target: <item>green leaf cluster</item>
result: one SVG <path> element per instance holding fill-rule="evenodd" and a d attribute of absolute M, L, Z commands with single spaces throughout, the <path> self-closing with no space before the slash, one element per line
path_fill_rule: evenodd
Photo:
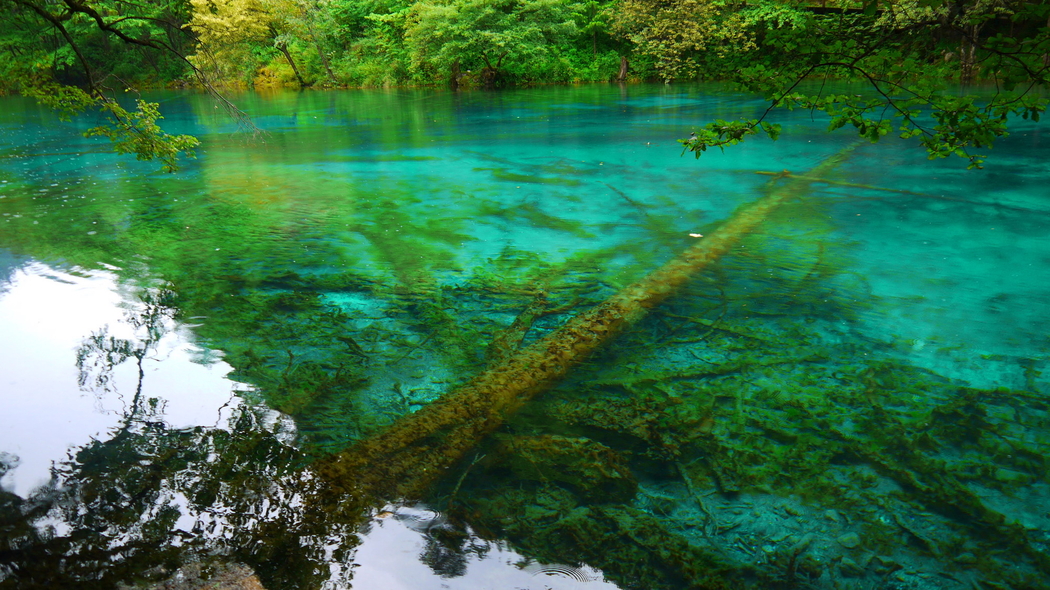
<path fill-rule="evenodd" d="M 138 160 L 145 161 L 160 160 L 163 172 L 176 172 L 179 167 L 177 159 L 180 153 L 191 158 L 195 157 L 194 148 L 199 145 L 199 140 L 189 135 L 171 135 L 163 131 L 156 121 L 163 118 L 159 111 L 159 104 L 137 100 L 135 109 L 129 111 L 114 99 L 99 95 L 94 95 L 75 87 L 56 84 L 48 84 L 43 86 L 26 88 L 24 92 L 55 111 L 61 120 L 66 121 L 89 110 L 96 109 L 108 116 L 108 123 L 90 128 L 83 133 L 85 137 L 107 137 L 113 144 L 116 152 L 122 154 L 134 154 Z"/>
<path fill-rule="evenodd" d="M 1050 12 L 1044 2 L 1036 6 L 1014 2 L 966 2 L 959 6 L 934 0 L 898 0 L 865 4 L 865 10 L 812 11 L 791 2 L 765 2 L 742 13 L 749 32 L 713 56 L 709 50 L 698 58 L 707 69 L 736 82 L 741 89 L 766 96 L 770 107 L 758 118 L 708 124 L 682 143 L 697 156 L 711 146 L 732 145 L 762 129 L 765 119 L 776 109 L 803 109 L 828 115 L 829 131 L 850 126 L 863 138 L 874 141 L 891 134 L 907 139 L 917 139 L 931 159 L 957 156 L 966 159 L 970 168 L 981 168 L 984 156 L 974 151 L 990 149 L 996 140 L 1007 135 L 1011 117 L 1037 120 L 1048 104 L 1042 93 L 1050 81 L 1050 27 L 1045 26 Z M 861 82 L 861 95 L 825 93 L 823 83 L 816 92 L 800 90 L 835 79 Z M 986 80 L 993 84 L 990 91 L 958 93 L 950 83 Z"/>
<path fill-rule="evenodd" d="M 745 137 L 761 132 L 767 135 L 772 141 L 778 139 L 782 129 L 781 125 L 763 122 L 758 119 L 745 119 L 730 121 L 719 119 L 694 132 L 690 138 L 677 140 L 684 146 L 684 151 L 692 151 L 697 158 L 710 147 L 719 147 L 720 149 L 740 143 Z"/>
<path fill-rule="evenodd" d="M 489 86 L 500 84 L 504 68 L 521 70 L 531 62 L 546 60 L 558 43 L 578 33 L 573 5 L 561 0 L 458 0 L 452 1 L 418 2 L 410 9 L 406 25 L 405 40 L 410 52 L 412 67 L 418 71 L 449 71 L 451 77 L 460 76 L 466 71 L 480 70 L 482 84 Z"/>
<path fill-rule="evenodd" d="M 97 136 L 106 137 L 113 142 L 115 150 L 121 154 L 134 154 L 138 160 L 150 161 L 156 159 L 162 162 L 161 170 L 165 172 L 174 172 L 178 169 L 177 158 L 180 153 L 184 153 L 187 157 L 196 157 L 193 148 L 199 145 L 199 140 L 189 135 L 171 135 L 163 131 L 157 123 L 162 117 L 159 112 L 159 104 L 137 100 L 135 110 L 129 111 L 111 99 L 102 99 L 100 107 L 111 114 L 114 123 L 93 127 L 85 132 L 86 137 Z"/>

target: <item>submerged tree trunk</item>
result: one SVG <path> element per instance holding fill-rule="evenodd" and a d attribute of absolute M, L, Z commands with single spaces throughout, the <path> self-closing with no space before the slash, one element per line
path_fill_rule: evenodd
<path fill-rule="evenodd" d="M 697 273 L 727 253 L 734 244 L 754 230 L 774 210 L 784 202 L 803 193 L 816 180 L 845 161 L 854 148 L 850 147 L 825 160 L 805 175 L 807 179 L 780 179 L 788 184 L 772 189 L 769 195 L 740 210 L 707 237 L 698 237 L 696 244 L 677 257 L 600 304 L 568 321 L 563 327 L 530 346 L 522 348 L 419 411 L 402 417 L 381 434 L 363 440 L 341 453 L 318 463 L 316 470 L 332 494 L 349 493 L 359 499 L 371 496 L 404 499 L 418 498 L 438 479 L 531 398 L 548 390 L 583 360 L 680 288 Z"/>

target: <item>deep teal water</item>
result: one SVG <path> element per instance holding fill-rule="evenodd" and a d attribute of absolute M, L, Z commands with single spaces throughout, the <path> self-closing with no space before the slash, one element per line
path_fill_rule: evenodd
<path fill-rule="evenodd" d="M 252 94 L 234 97 L 263 133 L 247 134 L 202 95 L 157 94 L 171 132 L 196 134 L 203 146 L 176 176 L 111 153 L 107 145 L 78 135 L 93 119 L 60 123 L 29 101 L 9 97 L 0 102 L 0 330 L 1 455 L 0 588 L 160 580 L 185 561 L 247 562 L 270 588 L 746 587 L 967 588 L 986 582 L 1038 588 L 1050 573 L 1047 382 L 1050 286 L 1050 141 L 1040 125 L 1019 120 L 978 172 L 955 160 L 928 161 L 919 146 L 893 139 L 857 147 L 847 161 L 780 208 L 716 264 L 487 437 L 418 498 L 378 497 L 320 519 L 308 509 L 319 480 L 308 465 L 378 434 L 444 395 L 492 362 L 492 343 L 543 290 L 551 303 L 524 336 L 526 346 L 705 238 L 741 207 L 791 183 L 777 173 L 802 175 L 855 141 L 807 113 L 777 114 L 786 131 L 779 142 L 758 139 L 694 160 L 674 141 L 708 120 L 757 114 L 763 103 L 713 86 L 595 86 L 459 93 L 425 90 Z"/>

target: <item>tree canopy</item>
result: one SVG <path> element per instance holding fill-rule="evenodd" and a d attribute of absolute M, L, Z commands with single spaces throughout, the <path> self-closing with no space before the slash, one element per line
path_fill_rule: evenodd
<path fill-rule="evenodd" d="M 405 41 L 409 48 L 413 67 L 420 72 L 431 69 L 448 71 L 451 79 L 457 83 L 463 69 L 480 70 L 480 78 L 485 85 L 494 86 L 501 82 L 505 68 L 519 69 L 531 60 L 544 59 L 562 42 L 578 32 L 573 16 L 572 5 L 560 0 L 442 0 L 418 2 L 409 10 L 405 33 Z"/>
<path fill-rule="evenodd" d="M 161 117 L 157 104 L 138 100 L 132 105 L 116 100 L 117 93 L 131 89 L 135 82 L 161 82 L 185 72 L 185 53 L 193 44 L 180 29 L 189 11 L 177 0 L 142 4 L 110 0 L 99 2 L 70 0 L 54 3 L 32 0 L 0 0 L 0 9 L 5 15 L 4 33 L 0 40 L 0 49 L 10 57 L 0 61 L 0 74 L 5 86 L 36 98 L 66 119 L 90 109 L 97 109 L 107 116 L 109 123 L 86 130 L 84 135 L 109 137 L 119 153 L 130 153 L 143 160 L 159 159 L 165 171 L 177 169 L 176 156 L 181 153 L 191 156 L 198 141 L 191 136 L 165 134 L 156 123 Z"/>
<path fill-rule="evenodd" d="M 862 136 L 873 141 L 893 132 L 904 138 L 917 138 L 932 159 L 955 155 L 968 159 L 970 167 L 980 167 L 984 156 L 973 151 L 989 148 L 995 140 L 1006 135 L 1011 115 L 1037 119 L 1048 104 L 1036 89 L 1047 86 L 1050 62 L 1050 3 L 994 0 L 951 2 L 928 0 L 870 1 L 861 9 L 828 13 L 798 9 L 785 13 L 781 4 L 758 5 L 750 22 L 758 23 L 755 46 L 732 55 L 752 57 L 744 60 L 723 59 L 724 64 L 734 68 L 730 77 L 747 90 L 766 95 L 771 108 L 823 110 L 829 117 L 829 131 L 850 125 Z M 764 122 L 765 114 L 760 118 L 711 122 L 682 144 L 698 156 L 709 147 L 733 145 L 760 130 L 775 138 L 780 129 Z M 865 82 L 867 93 L 847 95 L 799 91 L 804 80 L 853 79 Z M 979 79 L 991 83 L 992 91 L 979 95 L 958 92 L 953 83 L 965 85 Z"/>

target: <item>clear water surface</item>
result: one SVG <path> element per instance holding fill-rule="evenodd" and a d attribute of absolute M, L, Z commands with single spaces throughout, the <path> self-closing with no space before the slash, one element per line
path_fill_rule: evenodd
<path fill-rule="evenodd" d="M 198 135 L 203 146 L 177 175 L 113 154 L 106 143 L 79 137 L 92 118 L 62 124 L 28 99 L 0 100 L 0 588 L 151 586 L 193 563 L 217 570 L 245 563 L 269 589 L 316 588 L 1050 588 L 1050 404 L 1046 376 L 1050 328 L 1050 134 L 1037 124 L 1018 120 L 981 171 L 967 171 L 962 160 L 929 161 L 917 145 L 892 139 L 861 145 L 807 113 L 776 114 L 786 131 L 778 143 L 759 139 L 694 160 L 674 141 L 705 121 L 756 114 L 763 103 L 713 86 L 590 86 L 461 93 L 427 90 L 246 94 L 235 99 L 264 133 L 254 136 L 236 127 L 206 96 L 158 93 L 169 131 Z M 790 192 L 722 256 L 552 384 L 511 404 L 457 397 L 469 380 L 545 338 L 562 338 L 557 328 L 703 241 L 751 202 Z M 465 442 L 444 428 L 399 448 L 407 417 L 436 408 L 465 422 L 487 415 L 492 427 Z"/>

